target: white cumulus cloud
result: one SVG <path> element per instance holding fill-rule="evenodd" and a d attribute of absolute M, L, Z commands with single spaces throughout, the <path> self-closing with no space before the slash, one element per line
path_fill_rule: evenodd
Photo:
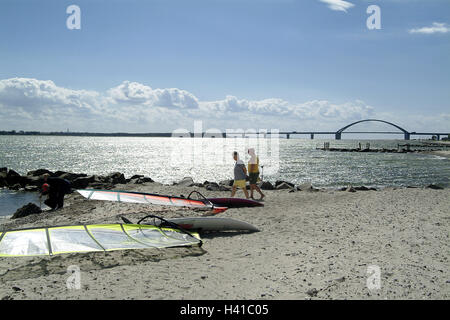
<path fill-rule="evenodd" d="M 124 81 L 119 86 L 112 88 L 108 91 L 108 94 L 113 101 L 117 103 L 122 103 L 138 105 L 157 106 L 171 108 L 198 108 L 198 100 L 194 95 L 186 91 L 175 88 L 163 89 L 152 89 L 151 87 L 135 82 Z"/>
<path fill-rule="evenodd" d="M 318 0 L 321 2 L 326 3 L 331 10 L 338 11 L 342 11 L 347 12 L 347 9 L 353 8 L 354 4 L 347 1 L 339 0 Z"/>
<path fill-rule="evenodd" d="M 312 100 L 304 102 L 292 102 L 279 98 L 270 98 L 255 100 L 228 95 L 224 98 L 210 101 L 201 101 L 191 92 L 176 88 L 152 88 L 147 85 L 135 82 L 125 81 L 118 85 L 103 92 L 88 90 L 76 90 L 58 86 L 53 81 L 27 78 L 0 79 L 0 130 L 23 130 L 60 131 L 68 128 L 72 131 L 107 132 L 170 132 L 178 128 L 191 128 L 195 120 L 203 120 L 205 125 L 223 129 L 246 128 L 270 128 L 286 130 L 332 130 L 361 119 L 374 118 L 383 119 L 383 114 L 375 112 L 374 108 L 360 100 L 338 103 L 327 100 Z M 449 124 L 448 115 L 439 117 L 441 122 Z M 426 123 L 432 123 L 437 119 L 423 118 Z M 389 115 L 388 119 L 395 119 L 395 115 Z M 398 115 L 398 119 L 405 119 L 404 115 Z"/>
<path fill-rule="evenodd" d="M 409 33 L 414 34 L 428 34 L 445 33 L 449 33 L 450 31 L 450 27 L 448 24 L 444 23 L 433 22 L 431 26 L 418 28 L 414 28 L 409 30 Z"/>

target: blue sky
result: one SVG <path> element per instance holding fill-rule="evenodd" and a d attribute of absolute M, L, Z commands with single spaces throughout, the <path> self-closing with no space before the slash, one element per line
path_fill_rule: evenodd
<path fill-rule="evenodd" d="M 44 1 L 2 0 L 0 7 L 0 129 L 46 130 L 44 123 L 56 130 L 121 131 L 136 132 L 169 131 L 181 127 L 192 128 L 194 119 L 204 120 L 205 125 L 219 128 L 248 127 L 289 129 L 293 130 L 334 129 L 353 121 L 369 117 L 393 121 L 413 131 L 434 130 L 450 131 L 450 2 L 446 0 L 392 0 L 388 1 L 296 0 L 139 0 Z M 66 8 L 73 3 L 81 8 L 81 30 L 69 30 L 66 26 Z M 374 4 L 381 8 L 381 30 L 367 30 L 367 7 Z M 347 11 L 337 10 L 342 5 Z"/>

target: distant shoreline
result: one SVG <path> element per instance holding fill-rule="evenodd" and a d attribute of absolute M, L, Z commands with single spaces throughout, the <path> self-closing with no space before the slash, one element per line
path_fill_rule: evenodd
<path fill-rule="evenodd" d="M 81 132 L 51 132 L 29 131 L 0 131 L 0 136 L 57 136 L 80 137 L 184 137 L 188 136 L 193 137 L 203 137 L 207 133 L 202 132 L 200 136 L 198 132 L 187 132 L 183 133 L 167 132 L 132 133 L 126 133 L 122 132 L 110 133 Z M 437 143 L 444 144 L 442 145 L 450 144 L 450 141 L 417 139 L 412 139 L 410 140 L 404 140 L 405 141 Z M 356 138 L 348 140 L 388 140 L 386 139 L 377 139 Z M 234 137 L 241 134 L 236 132 L 237 133 L 230 133 L 230 137 Z M 330 140 L 330 138 L 316 138 L 313 140 Z M 222 131 L 222 136 L 226 139 L 227 133 Z M 306 139 L 303 137 L 291 138 L 290 139 Z M 404 139 L 387 139 L 390 140 L 402 140 Z"/>

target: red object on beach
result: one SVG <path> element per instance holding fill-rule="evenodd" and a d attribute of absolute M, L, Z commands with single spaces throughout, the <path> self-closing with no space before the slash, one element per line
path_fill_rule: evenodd
<path fill-rule="evenodd" d="M 45 183 L 42 185 L 42 188 L 43 192 L 47 192 L 49 189 L 49 184 Z"/>

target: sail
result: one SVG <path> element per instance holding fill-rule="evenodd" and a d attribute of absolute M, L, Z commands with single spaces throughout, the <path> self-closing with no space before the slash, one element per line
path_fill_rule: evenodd
<path fill-rule="evenodd" d="M 176 206 L 212 210 L 216 213 L 224 211 L 228 208 L 224 207 L 217 207 L 206 199 L 202 201 L 202 200 L 189 199 L 185 198 L 170 196 L 147 193 L 143 193 L 127 191 L 109 190 L 83 189 L 76 191 L 89 200 L 101 200 L 122 202 L 129 203 L 137 203 L 146 204 L 163 205 Z"/>
<path fill-rule="evenodd" d="M 201 245 L 201 240 L 197 233 L 187 233 L 176 229 L 168 228 L 161 228 L 149 225 L 121 224 L 100 224 L 96 225 L 84 225 L 37 228 L 7 231 L 0 234 L 0 257 L 37 256 L 57 255 L 67 253 L 125 250 L 130 249 L 163 248 L 169 247 Z"/>

